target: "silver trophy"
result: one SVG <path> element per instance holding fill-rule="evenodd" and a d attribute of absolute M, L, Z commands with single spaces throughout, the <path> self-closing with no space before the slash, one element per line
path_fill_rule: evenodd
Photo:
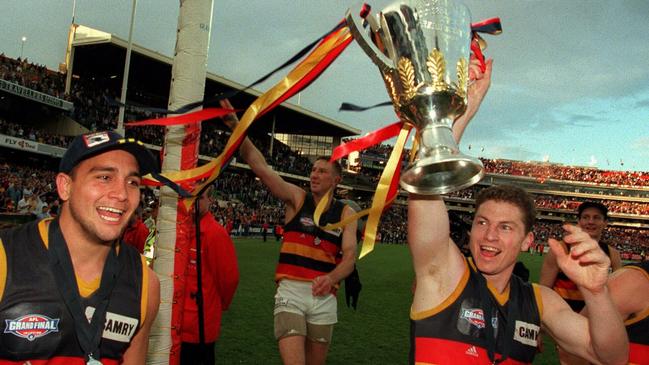
<path fill-rule="evenodd" d="M 451 0 L 405 0 L 390 5 L 377 15 L 369 14 L 365 20 L 369 26 L 369 33 L 364 30 L 364 21 L 356 10 L 349 10 L 345 18 L 356 41 L 379 68 L 396 112 L 401 119 L 414 125 L 417 129 L 416 142 L 419 147 L 416 157 L 402 174 L 400 184 L 407 192 L 430 195 L 443 194 L 462 189 L 477 183 L 485 175 L 481 160 L 461 153 L 452 133 L 452 122 L 466 111 L 471 34 L 470 13 L 466 7 Z"/>

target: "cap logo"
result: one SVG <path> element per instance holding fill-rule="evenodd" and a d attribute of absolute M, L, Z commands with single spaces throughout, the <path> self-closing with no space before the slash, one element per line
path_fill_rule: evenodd
<path fill-rule="evenodd" d="M 106 132 L 99 132 L 91 134 L 85 135 L 84 134 L 83 138 L 87 148 L 91 148 L 102 144 L 110 141 L 110 137 L 108 133 Z"/>

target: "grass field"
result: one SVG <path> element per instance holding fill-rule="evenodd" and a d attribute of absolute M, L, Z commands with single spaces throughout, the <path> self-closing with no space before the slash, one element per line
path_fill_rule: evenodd
<path fill-rule="evenodd" d="M 354 311 L 346 306 L 342 289 L 339 297 L 339 322 L 335 327 L 332 346 L 329 352 L 327 364 L 407 364 L 409 347 L 409 310 L 413 276 L 409 253 L 405 245 L 378 245 L 372 253 L 357 263 L 363 287 L 359 301 L 358 310 Z M 275 288 L 273 277 L 279 246 L 274 240 L 264 243 L 259 239 L 235 239 L 240 273 L 240 284 L 229 311 L 224 314 L 221 336 L 217 344 L 217 364 L 281 364 L 273 334 L 273 299 Z M 524 252 L 520 257 L 530 270 L 532 281 L 537 281 L 542 260 L 540 256 L 531 256 Z M 557 364 L 553 345 L 546 343 L 542 354 L 538 355 L 534 364 Z"/>

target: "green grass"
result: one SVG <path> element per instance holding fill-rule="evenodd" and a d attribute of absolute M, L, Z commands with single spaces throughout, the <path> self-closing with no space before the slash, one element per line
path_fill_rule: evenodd
<path fill-rule="evenodd" d="M 343 289 L 339 295 L 339 323 L 335 326 L 333 340 L 329 353 L 327 364 L 407 364 L 409 347 L 409 322 L 408 318 L 412 292 L 411 288 L 413 277 L 410 255 L 405 245 L 378 245 L 370 255 L 358 262 L 358 267 L 363 286 L 357 311 L 346 307 Z M 224 313 L 221 336 L 217 344 L 217 364 L 281 364 L 276 343 L 273 336 L 273 312 L 275 285 L 273 278 L 279 247 L 275 240 L 264 243 L 257 239 L 235 239 L 240 273 L 239 287 L 229 311 Z M 523 253 L 521 259 L 531 271 L 531 280 L 537 281 L 542 259 L 538 257 Z M 545 351 L 536 358 L 535 364 L 556 364 L 553 344 L 547 342 L 544 347 Z"/>

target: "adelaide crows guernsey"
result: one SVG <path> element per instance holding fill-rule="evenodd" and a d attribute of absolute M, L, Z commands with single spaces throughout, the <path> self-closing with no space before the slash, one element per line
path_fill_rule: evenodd
<path fill-rule="evenodd" d="M 512 275 L 509 291 L 491 298 L 482 298 L 485 291 L 479 287 L 487 283 L 478 277 L 479 273 L 470 261 L 466 261 L 466 270 L 456 289 L 444 302 L 429 310 L 411 314 L 411 347 L 410 358 L 411 364 L 491 364 L 488 354 L 488 346 L 484 313 L 486 307 L 494 307 L 494 312 L 490 317 L 496 340 L 494 351 L 498 355 L 502 354 L 504 347 L 508 346 L 508 356 L 502 364 L 528 364 L 532 362 L 537 350 L 539 336 L 542 301 L 540 291 L 535 285 L 524 282 L 516 276 Z M 508 321 L 513 321 L 514 333 L 507 333 Z M 512 310 L 511 305 L 516 305 L 514 318 L 506 313 Z M 516 300 L 509 298 L 509 292 L 513 292 L 518 293 Z M 486 306 L 486 300 L 493 300 L 497 306 Z"/>
<path fill-rule="evenodd" d="M 75 329 L 75 324 L 57 287 L 48 258 L 48 220 L 40 220 L 0 233 L 0 331 L 0 364 L 29 363 L 33 365 L 42 364 L 85 364 L 85 355 L 80 346 Z M 121 245 L 118 255 L 121 267 L 107 310 L 100 346 L 102 364 L 118 364 L 144 319 L 147 297 L 147 272 L 141 255 L 128 245 Z M 81 299 L 86 318 L 91 318 L 97 305 L 96 291 L 84 297 L 83 290 Z"/>
<path fill-rule="evenodd" d="M 285 227 L 284 237 L 281 245 L 279 261 L 276 269 L 275 280 L 279 281 L 286 278 L 303 281 L 310 281 L 316 277 L 326 274 L 334 270 L 342 258 L 341 253 L 343 228 L 326 231 L 317 227 L 313 220 L 313 216 L 315 209 L 315 204 L 312 193 L 307 193 L 302 206 L 297 213 Z M 334 199 L 329 208 L 320 218 L 319 226 L 340 221 L 345 204 Z"/>

